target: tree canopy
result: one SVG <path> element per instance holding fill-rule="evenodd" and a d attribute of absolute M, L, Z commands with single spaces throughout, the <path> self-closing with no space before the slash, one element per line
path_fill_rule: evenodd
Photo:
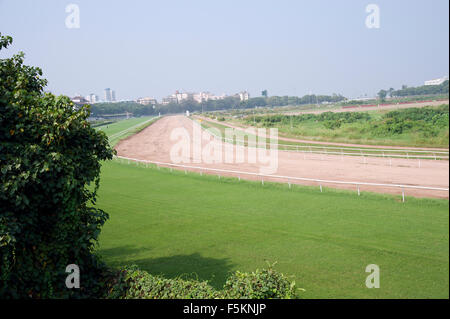
<path fill-rule="evenodd" d="M 87 120 L 90 114 L 88 106 L 77 109 L 68 97 L 44 93 L 43 89 L 47 83 L 40 68 L 23 65 L 25 55 L 21 52 L 10 58 L 0 59 L 0 268 L 0 298 L 22 298 L 26 297 L 41 298 L 70 296 L 90 296 L 95 295 L 101 264 L 92 252 L 101 227 L 109 215 L 95 207 L 96 193 L 98 187 L 101 161 L 111 159 L 114 153 L 105 134 L 92 128 Z M 65 287 L 66 267 L 70 264 L 77 264 L 83 277 L 83 285 L 81 289 L 70 290 Z M 13 38 L 0 35 L 0 50 L 9 46 Z"/>

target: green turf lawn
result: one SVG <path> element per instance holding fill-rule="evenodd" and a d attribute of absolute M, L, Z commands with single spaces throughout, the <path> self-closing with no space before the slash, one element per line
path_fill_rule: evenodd
<path fill-rule="evenodd" d="M 110 139 L 110 143 L 114 145 L 116 143 L 121 139 L 131 135 L 135 133 L 135 131 L 140 129 L 139 124 L 143 123 L 155 117 L 150 116 L 140 117 L 127 119 L 118 121 L 114 123 L 100 126 L 95 128 L 104 132 Z M 135 127 L 135 129 L 131 129 L 129 128 Z M 124 134 L 118 134 L 122 132 Z"/>
<path fill-rule="evenodd" d="M 405 146 L 414 147 L 431 147 L 448 148 L 448 128 L 442 128 L 437 136 L 424 136 L 420 128 L 404 132 L 401 134 L 394 134 L 387 136 L 380 136 L 376 135 L 367 128 L 375 124 L 381 119 L 384 114 L 393 111 L 392 109 L 382 109 L 380 110 L 374 110 L 360 111 L 371 115 L 371 120 L 367 122 L 362 122 L 344 123 L 340 128 L 330 129 L 324 127 L 323 122 L 319 122 L 315 120 L 309 120 L 305 121 L 300 124 L 293 124 L 293 128 L 289 123 L 275 123 L 273 127 L 278 128 L 279 136 L 312 140 L 316 141 L 348 143 L 375 145 Z M 231 118 L 225 119 L 231 123 L 246 126 L 251 125 L 257 127 L 263 127 L 263 123 L 259 123 L 253 124 L 251 115 L 243 119 L 233 119 Z M 409 109 L 398 109 L 399 112 L 405 112 Z M 222 117 L 219 112 L 216 117 Z M 268 115 L 276 115 L 274 114 L 265 114 Z M 431 108 L 437 108 L 436 106 Z"/>
<path fill-rule="evenodd" d="M 183 276 L 210 281 L 213 286 L 220 288 L 231 270 L 253 271 L 266 265 L 266 261 L 277 262 L 276 269 L 293 277 L 299 287 L 307 290 L 300 295 L 305 298 L 449 298 L 449 205 L 447 200 L 415 199 L 408 196 L 406 203 L 401 203 L 399 197 L 362 193 L 360 198 L 354 192 L 340 191 L 325 188 L 322 194 L 317 188 L 297 187 L 290 189 L 286 185 L 249 182 L 188 173 L 128 165 L 114 161 L 103 164 L 97 205 L 111 215 L 102 230 L 98 252 L 109 266 L 135 264 L 153 274 L 161 274 L 167 277 Z M 373 263 L 380 266 L 380 289 L 365 288 L 365 266 Z"/>
<path fill-rule="evenodd" d="M 362 156 L 360 150 L 364 150 L 364 154 L 374 154 L 381 156 L 383 153 L 373 148 L 363 147 L 347 147 L 343 146 L 337 147 L 336 145 L 328 144 L 324 144 L 322 149 L 318 144 L 296 142 L 281 140 L 271 140 L 268 135 L 266 147 L 270 147 L 270 142 L 278 144 L 278 149 L 280 150 L 299 151 L 307 151 L 311 150 L 307 146 L 312 146 L 312 149 L 317 152 L 330 152 L 338 155 L 342 152 L 348 153 L 352 153 L 356 156 Z M 225 130 L 230 127 L 219 123 L 205 120 L 199 121 L 194 118 L 204 129 L 209 131 L 212 135 L 219 136 L 223 138 L 226 137 Z M 417 159 L 419 154 L 425 157 L 422 158 L 429 158 L 436 155 L 433 151 L 417 153 L 412 153 L 408 150 L 397 149 L 397 150 L 392 149 L 390 152 L 386 152 L 386 154 L 395 155 L 402 155 L 405 159 L 412 155 Z M 238 142 L 238 144 L 247 146 L 249 143 L 245 142 Z M 256 136 L 252 134 L 247 134 L 248 137 L 256 138 Z M 245 140 L 242 136 L 238 140 Z M 436 154 L 439 156 L 446 156 L 443 154 Z M 331 147 L 331 149 L 326 150 L 326 147 Z M 355 123 L 351 123 L 354 125 L 359 125 Z M 379 114 L 377 116 L 382 117 Z M 298 145 L 298 148 L 294 147 Z M 313 124 L 317 126 L 318 124 Z"/>

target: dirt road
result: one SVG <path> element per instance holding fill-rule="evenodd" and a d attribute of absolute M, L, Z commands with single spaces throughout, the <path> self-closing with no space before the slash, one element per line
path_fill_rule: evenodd
<path fill-rule="evenodd" d="M 366 158 L 364 163 L 362 157 L 331 155 L 312 154 L 278 151 L 277 162 L 277 168 L 273 175 L 319 179 L 337 181 L 413 185 L 445 188 L 449 188 L 449 161 L 421 160 L 420 168 L 417 160 L 399 159 L 392 159 L 392 167 L 389 163 L 389 160 L 384 158 Z M 189 146 L 190 150 L 188 156 L 182 157 L 185 165 L 258 173 L 261 167 L 268 164 L 258 162 L 253 164 L 248 162 L 248 154 L 249 148 L 245 148 L 245 163 L 225 163 L 223 156 L 221 163 L 193 163 L 193 154 L 192 139 L 194 122 L 188 118 L 180 115 L 164 117 L 139 133 L 119 143 L 116 147 L 119 156 L 123 156 L 138 159 L 172 163 L 170 152 L 176 144 L 180 145 L 180 139 L 171 140 L 171 134 L 177 129 L 185 130 L 190 138 Z M 406 196 L 431 197 L 448 198 L 448 191 L 438 191 L 405 189 Z M 401 194 L 401 189 L 388 187 L 360 186 L 362 192 L 366 190 L 375 192 Z M 285 178 L 264 178 L 265 181 L 287 182 L 308 185 L 314 185 L 319 188 L 319 182 L 296 181 Z M 233 173 L 219 173 L 223 176 L 237 176 L 241 178 L 261 180 L 261 177 L 244 175 Z M 356 185 L 323 184 L 325 186 L 356 190 Z M 211 140 L 215 139 L 208 132 L 202 131 Z M 210 142 L 204 139 L 202 146 Z M 235 155 L 237 146 L 232 146 Z M 195 171 L 199 170 L 189 169 Z"/>

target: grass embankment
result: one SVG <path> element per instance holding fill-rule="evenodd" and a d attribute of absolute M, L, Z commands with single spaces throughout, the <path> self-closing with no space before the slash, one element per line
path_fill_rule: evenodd
<path fill-rule="evenodd" d="M 115 122 L 115 123 L 104 125 L 96 127 L 96 129 L 101 130 L 108 136 L 111 145 L 113 146 L 119 142 L 120 140 L 137 133 L 150 125 L 156 121 L 158 117 L 147 116 L 147 117 L 132 118 Z"/>
<path fill-rule="evenodd" d="M 319 141 L 361 144 L 419 147 L 427 147 L 448 148 L 449 143 L 448 104 L 437 107 L 409 108 L 392 111 L 386 110 L 375 110 L 364 112 L 346 112 L 336 113 L 328 112 L 319 114 L 287 115 L 263 115 L 247 116 L 241 119 L 224 118 L 224 120 L 230 120 L 243 125 L 268 128 L 277 127 L 280 136 Z"/>
<path fill-rule="evenodd" d="M 266 261 L 278 262 L 276 269 L 293 277 L 298 286 L 306 289 L 302 296 L 308 298 L 449 298 L 449 203 L 445 200 L 407 198 L 405 203 L 399 202 L 399 197 L 364 193 L 359 198 L 355 193 L 324 188 L 321 194 L 316 188 L 296 187 L 289 189 L 287 185 L 266 183 L 263 187 L 260 183 L 196 174 L 145 167 L 113 161 L 103 165 L 97 206 L 111 214 L 102 230 L 98 252 L 110 266 L 135 264 L 152 274 L 160 274 L 172 278 L 182 275 L 210 281 L 213 286 L 220 288 L 231 270 L 250 271 L 266 266 Z M 365 285 L 365 267 L 369 264 L 379 265 L 381 273 L 379 289 L 368 289 Z"/>
<path fill-rule="evenodd" d="M 360 146 L 356 147 L 337 146 L 332 144 L 326 144 L 320 145 L 312 143 L 305 143 L 282 140 L 271 140 L 267 137 L 266 147 L 270 149 L 270 142 L 277 143 L 279 150 L 283 150 L 303 152 L 314 152 L 318 153 L 339 155 L 341 154 L 357 156 L 366 156 L 370 155 L 379 157 L 384 156 L 390 156 L 407 158 L 411 158 L 434 159 L 432 158 L 443 159 L 439 157 L 448 157 L 448 151 L 444 153 L 431 151 L 423 151 L 417 152 L 403 149 L 392 149 L 386 150 Z M 225 140 L 225 131 L 229 126 L 215 122 L 202 119 L 201 121 L 198 119 L 194 119 L 198 123 L 206 130 L 218 137 L 222 137 L 222 141 L 231 142 L 229 139 Z M 257 141 L 256 136 L 248 133 L 245 138 L 242 136 L 238 136 L 232 143 L 247 146 L 249 145 L 248 139 L 250 137 L 254 139 L 250 144 L 253 147 Z"/>

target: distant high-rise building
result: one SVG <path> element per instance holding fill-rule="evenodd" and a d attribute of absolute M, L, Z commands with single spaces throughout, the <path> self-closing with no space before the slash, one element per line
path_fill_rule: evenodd
<path fill-rule="evenodd" d="M 107 102 L 111 102 L 112 100 L 111 90 L 110 88 L 106 88 L 104 91 L 105 97 L 105 101 Z"/>
<path fill-rule="evenodd" d="M 111 101 L 115 102 L 116 100 L 116 95 L 114 90 L 111 90 Z"/>
<path fill-rule="evenodd" d="M 87 100 L 91 103 L 95 103 L 99 102 L 99 98 L 96 94 L 93 93 L 89 94 L 87 97 L 86 95 L 86 100 Z"/>

